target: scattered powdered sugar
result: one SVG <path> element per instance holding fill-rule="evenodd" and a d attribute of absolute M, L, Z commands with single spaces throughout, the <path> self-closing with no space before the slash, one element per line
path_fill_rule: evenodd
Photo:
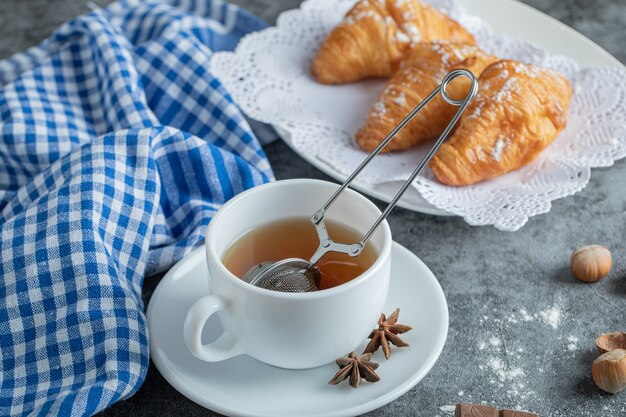
<path fill-rule="evenodd" d="M 504 363 L 500 358 L 496 357 L 490 357 L 487 361 L 487 366 L 497 377 L 501 382 L 511 381 L 519 377 L 524 375 L 524 371 L 519 367 L 512 367 Z"/>
<path fill-rule="evenodd" d="M 558 306 L 554 306 L 550 308 L 542 311 L 539 314 L 542 320 L 548 324 L 554 329 L 558 328 L 561 318 L 561 311 Z"/>
<path fill-rule="evenodd" d="M 386 16 L 385 19 L 385 24 L 389 26 L 395 26 L 396 24 L 395 20 L 390 16 Z"/>
<path fill-rule="evenodd" d="M 482 112 L 482 107 L 481 105 L 477 105 L 474 109 L 472 113 L 467 117 L 472 119 L 480 117 L 480 116 Z"/>
<path fill-rule="evenodd" d="M 534 320 L 534 317 L 529 314 L 528 313 L 525 309 L 520 309 L 520 314 L 523 321 L 528 322 L 529 322 Z"/>
<path fill-rule="evenodd" d="M 497 390 L 509 401 L 514 401 L 525 400 L 530 397 L 536 395 L 534 391 L 527 389 L 529 382 L 527 373 L 521 365 L 524 350 L 522 346 L 514 346 L 518 342 L 508 340 L 504 341 L 499 337 L 489 333 L 483 338 L 488 342 L 482 341 L 478 343 L 478 350 L 484 353 L 479 362 L 478 368 L 487 373 L 487 382 Z M 497 320 L 501 323 L 508 320 L 494 319 L 490 321 L 495 323 Z M 483 324 L 488 320 L 484 319 L 485 315 L 482 320 Z"/>
<path fill-rule="evenodd" d="M 516 404 L 518 409 L 529 407 L 533 408 L 539 397 L 533 387 L 542 379 L 541 375 L 547 372 L 551 375 L 552 369 L 544 369 L 542 359 L 547 352 L 538 355 L 534 350 L 533 345 L 526 337 L 519 336 L 534 330 L 541 332 L 552 332 L 558 329 L 565 317 L 561 307 L 561 300 L 557 301 L 547 308 L 530 311 L 526 308 L 502 311 L 484 305 L 482 313 L 478 315 L 478 337 L 473 348 L 476 355 L 474 363 L 485 382 L 489 386 L 494 405 L 507 404 Z M 566 352 L 574 352 L 578 350 L 579 338 L 573 334 L 566 337 L 554 337 L 554 352 L 562 352 L 563 344 L 557 340 L 565 341 Z M 463 395 L 468 400 L 472 400 L 472 394 L 466 386 L 459 386 L 459 389 L 464 388 Z M 478 402 L 485 402 L 485 398 Z"/>
<path fill-rule="evenodd" d="M 408 80 L 414 83 L 419 83 L 422 81 L 421 78 L 416 75 L 416 74 L 409 70 L 408 69 L 405 73 L 405 76 L 406 74 Z"/>
<path fill-rule="evenodd" d="M 569 351 L 575 351 L 579 349 L 577 343 L 579 342 L 579 338 L 572 335 L 571 335 L 567 337 L 567 339 L 568 343 L 567 348 Z"/>
<path fill-rule="evenodd" d="M 554 329 L 558 329 L 560 323 L 564 315 L 558 303 L 548 308 L 532 314 L 522 307 L 517 314 L 513 313 L 506 316 L 504 320 L 511 323 L 526 322 L 532 322 L 539 319 Z M 485 315 L 479 320 L 481 324 L 491 319 Z M 491 340 L 495 340 L 498 338 L 491 337 L 489 340 L 491 345 Z M 495 319 L 496 322 L 501 322 L 501 319 Z"/>
<path fill-rule="evenodd" d="M 472 150 L 473 149 L 468 149 L 467 154 L 468 157 L 472 163 L 475 163 L 477 159 L 481 161 L 485 161 L 486 160 L 486 156 L 482 148 L 482 146 L 478 145 Z"/>
<path fill-rule="evenodd" d="M 476 163 L 476 158 L 475 154 L 473 150 L 468 148 L 465 152 L 465 153 L 467 157 L 471 163 Z"/>
<path fill-rule="evenodd" d="M 436 41 L 431 43 L 430 49 L 438 54 L 441 58 L 441 62 L 444 66 L 456 64 L 464 60 L 468 57 L 474 56 L 479 53 L 474 46 L 466 45 L 460 46 L 452 45 L 444 41 Z"/>
<path fill-rule="evenodd" d="M 485 152 L 483 150 L 482 145 L 481 147 L 480 145 L 476 147 L 475 152 L 478 157 L 479 160 L 484 161 L 487 159 Z"/>
<path fill-rule="evenodd" d="M 493 100 L 496 102 L 501 103 L 512 98 L 512 93 L 519 92 L 519 83 L 517 78 L 512 77 L 507 80 L 498 92 L 494 95 Z"/>
<path fill-rule="evenodd" d="M 513 66 L 515 73 L 521 74 L 525 75 L 530 78 L 536 78 L 540 76 L 541 75 L 540 70 L 539 68 L 533 65 L 518 63 L 520 62 L 515 62 Z"/>
<path fill-rule="evenodd" d="M 445 412 L 443 413 L 451 414 L 455 412 L 456 408 L 456 406 L 454 405 L 444 405 L 439 407 L 440 411 Z"/>
<path fill-rule="evenodd" d="M 459 397 L 463 397 L 464 395 L 464 391 L 459 391 L 458 394 Z"/>
<path fill-rule="evenodd" d="M 414 15 L 410 12 L 408 11 L 404 11 L 402 17 L 403 15 L 403 19 L 409 21 L 414 19 Z"/>
<path fill-rule="evenodd" d="M 411 40 L 413 43 L 417 43 L 421 41 L 422 37 L 421 33 L 415 24 L 407 21 L 402 25 L 402 29 Z"/>
<path fill-rule="evenodd" d="M 387 109 L 383 101 L 379 100 L 380 101 L 376 101 L 372 107 L 372 115 L 377 116 L 383 116 L 387 113 Z"/>
<path fill-rule="evenodd" d="M 510 142 L 510 140 L 500 136 L 497 140 L 495 145 L 493 149 L 492 148 L 491 156 L 494 160 L 499 161 L 500 161 L 504 150 Z"/>
<path fill-rule="evenodd" d="M 496 347 L 500 345 L 501 344 L 501 340 L 499 338 L 495 337 L 491 337 L 489 340 L 489 344 L 492 346 Z"/>
<path fill-rule="evenodd" d="M 404 43 L 410 43 L 411 39 L 403 32 L 402 31 L 398 31 L 396 34 L 396 38 L 399 42 Z"/>
<path fill-rule="evenodd" d="M 404 92 L 400 92 L 396 97 L 392 98 L 392 102 L 401 106 L 405 106 L 407 105 L 406 96 Z"/>
<path fill-rule="evenodd" d="M 378 20 L 382 20 L 382 16 L 378 13 L 377 13 L 372 10 L 365 10 L 363 11 L 358 12 L 360 13 L 350 15 L 345 18 L 342 23 L 345 24 L 353 24 L 360 20 L 367 18 L 372 18 Z"/>

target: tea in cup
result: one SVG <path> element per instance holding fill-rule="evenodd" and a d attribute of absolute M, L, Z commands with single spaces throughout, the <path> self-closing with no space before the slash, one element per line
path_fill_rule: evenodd
<path fill-rule="evenodd" d="M 338 184 L 313 179 L 296 179 L 275 182 L 256 187 L 238 195 L 221 208 L 208 226 L 205 241 L 208 268 L 209 293 L 195 303 L 188 313 L 184 326 L 185 341 L 192 354 L 205 361 L 214 362 L 245 354 L 268 364 L 284 368 L 301 369 L 324 365 L 355 349 L 366 339 L 381 313 L 388 293 L 390 274 L 391 232 L 386 221 L 381 223 L 357 257 L 328 253 L 317 264 L 321 274 L 319 290 L 305 293 L 286 293 L 255 287 L 240 279 L 256 263 L 291 257 L 309 259 L 319 244 L 314 228 L 309 219 L 312 213 L 338 189 Z M 325 214 L 329 235 L 336 242 L 357 243 L 381 214 L 380 210 L 364 196 L 347 188 Z M 203 344 L 201 337 L 203 326 L 212 314 L 217 314 L 224 330 L 223 336 L 211 343 Z"/>
<path fill-rule="evenodd" d="M 307 259 L 316 251 L 320 243 L 319 238 L 313 226 L 309 217 L 295 217 L 265 224 L 245 234 L 230 247 L 222 260 L 228 270 L 241 279 L 256 266 L 265 262 L 292 258 Z M 377 253 L 372 245 L 365 245 L 359 256 L 352 257 L 347 254 L 338 252 L 328 252 L 315 264 L 320 273 L 319 282 L 315 283 L 318 290 L 332 288 L 345 283 L 361 275 L 373 264 L 377 257 Z M 329 235 L 337 242 L 358 242 L 363 236 L 355 230 L 338 222 L 325 221 Z"/>

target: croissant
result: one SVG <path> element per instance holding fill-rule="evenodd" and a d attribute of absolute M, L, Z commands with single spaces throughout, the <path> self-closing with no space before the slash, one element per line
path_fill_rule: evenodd
<path fill-rule="evenodd" d="M 431 43 L 418 43 L 402 62 L 400 68 L 391 78 L 371 109 L 363 127 L 355 134 L 356 142 L 364 151 L 371 152 L 402 119 L 437 87 L 448 72 L 458 68 L 468 69 L 478 76 L 488 64 L 496 61 L 496 57 L 486 53 L 476 46 L 457 43 L 433 42 Z M 408 149 L 424 141 L 437 137 L 445 128 L 458 108 L 445 102 L 439 94 L 407 124 L 381 152 L 387 152 Z M 447 92 L 452 99 L 461 100 L 469 93 L 470 81 L 466 78 L 457 78 L 448 85 Z"/>
<path fill-rule="evenodd" d="M 443 40 L 456 41 L 474 44 L 474 38 L 458 23 L 439 11 L 419 0 L 361 0 L 348 12 L 344 19 L 326 38 L 312 62 L 311 72 L 319 82 L 327 84 L 346 83 L 369 77 L 389 77 L 396 70 L 401 59 L 415 43 L 422 41 Z"/>
<path fill-rule="evenodd" d="M 479 78 L 479 91 L 473 102 L 469 105 L 449 141 L 443 144 L 429 165 L 439 181 L 447 185 L 459 186 L 472 184 L 493 178 L 524 166 L 536 158 L 539 153 L 551 143 L 566 126 L 571 90 L 569 82 L 564 76 L 556 72 L 509 60 L 501 60 L 487 67 Z"/>

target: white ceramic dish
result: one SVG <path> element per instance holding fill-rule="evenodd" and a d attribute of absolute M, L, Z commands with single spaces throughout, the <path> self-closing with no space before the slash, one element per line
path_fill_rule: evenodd
<path fill-rule="evenodd" d="M 468 14 L 479 16 L 496 32 L 518 39 L 534 43 L 554 54 L 559 54 L 567 56 L 575 60 L 581 68 L 588 67 L 623 66 L 619 61 L 599 46 L 578 32 L 555 19 L 529 6 L 514 0 L 457 0 L 467 10 Z M 402 184 L 396 182 L 380 184 L 372 184 L 356 179 L 351 188 L 388 203 Z M 428 214 L 441 215 L 450 215 L 449 213 L 433 206 L 424 200 L 416 189 L 409 188 L 399 203 L 401 207 L 411 210 Z M 339 182 L 345 181 L 346 175 L 335 169 L 315 155 L 309 155 L 302 152 L 291 144 L 289 135 L 283 130 L 276 129 L 283 140 L 297 153 L 308 162 Z"/>
<path fill-rule="evenodd" d="M 425 376 L 436 362 L 444 346 L 448 329 L 448 309 L 444 294 L 436 278 L 423 262 L 405 248 L 394 242 L 391 257 L 391 284 L 385 310 L 390 313 L 396 306 L 401 308 L 400 321 L 413 326 L 414 330 L 402 336 L 412 346 L 401 349 L 394 349 L 391 360 L 386 361 L 380 350 L 373 358 L 382 365 L 377 371 L 382 380 L 374 385 L 364 382 L 359 389 L 354 389 L 346 383 L 336 386 L 326 384 L 338 369 L 334 363 L 308 370 L 287 370 L 266 365 L 247 356 L 241 356 L 217 363 L 207 363 L 193 357 L 184 344 L 182 324 L 191 305 L 207 291 L 208 282 L 204 248 L 198 248 L 184 258 L 164 276 L 153 295 L 147 309 L 150 337 L 151 356 L 158 369 L 168 382 L 184 395 L 200 405 L 227 415 L 248 416 L 327 416 L 354 416 L 370 411 L 389 403 L 409 390 Z M 205 343 L 214 339 L 221 333 L 218 320 L 211 320 L 204 329 Z"/>

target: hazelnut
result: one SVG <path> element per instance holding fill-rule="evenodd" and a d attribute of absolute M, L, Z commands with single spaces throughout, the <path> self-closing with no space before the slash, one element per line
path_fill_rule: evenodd
<path fill-rule="evenodd" d="M 626 332 L 613 332 L 609 333 L 605 333 L 596 339 L 596 344 L 598 351 L 602 354 L 615 349 L 626 349 Z"/>
<path fill-rule="evenodd" d="M 584 282 L 595 282 L 600 280 L 606 276 L 610 270 L 612 265 L 612 259 L 610 251 L 606 247 L 598 245 L 591 245 L 582 247 L 574 251 L 571 257 L 571 269 L 576 278 Z"/>
<path fill-rule="evenodd" d="M 592 364 L 592 377 L 597 386 L 603 390 L 610 393 L 617 393 L 626 388 L 626 350 L 622 349 L 616 349 L 600 355 Z"/>

